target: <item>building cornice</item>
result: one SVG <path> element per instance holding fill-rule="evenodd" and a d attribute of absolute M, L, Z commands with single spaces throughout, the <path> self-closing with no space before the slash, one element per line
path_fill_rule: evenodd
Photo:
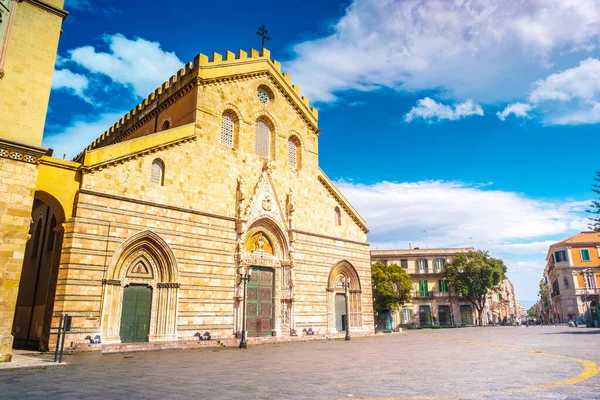
<path fill-rule="evenodd" d="M 46 147 L 33 145 L 0 137 L 0 157 L 28 163 L 37 164 L 42 156 L 45 155 L 48 150 Z"/>
<path fill-rule="evenodd" d="M 26 2 L 43 10 L 52 14 L 56 15 L 60 17 L 64 20 L 69 14 L 69 12 L 63 9 L 54 6 L 44 1 L 40 0 L 17 0 L 18 3 Z"/>

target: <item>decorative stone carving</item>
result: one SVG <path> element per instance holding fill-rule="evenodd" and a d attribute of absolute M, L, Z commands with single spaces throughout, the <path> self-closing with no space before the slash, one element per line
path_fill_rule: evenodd
<path fill-rule="evenodd" d="M 268 211 L 266 212 L 271 211 L 272 207 L 272 200 L 269 194 L 270 193 L 266 193 L 262 201 L 262 206 L 263 210 Z"/>
<path fill-rule="evenodd" d="M 247 231 L 254 221 L 267 216 L 278 224 L 282 231 L 285 231 L 286 219 L 282 211 L 271 175 L 269 163 L 265 163 L 262 173 L 260 176 L 243 214 L 244 224 L 241 231 Z"/>
<path fill-rule="evenodd" d="M 175 289 L 180 288 L 180 284 L 175 282 L 160 282 L 156 284 L 156 287 L 159 289 L 166 289 L 170 288 Z"/>

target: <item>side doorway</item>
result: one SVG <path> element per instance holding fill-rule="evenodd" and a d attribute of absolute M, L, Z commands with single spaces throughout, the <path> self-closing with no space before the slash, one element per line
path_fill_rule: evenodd
<path fill-rule="evenodd" d="M 129 285 L 124 288 L 123 293 L 122 315 L 121 318 L 120 337 L 122 343 L 148 342 L 148 338 L 150 326 L 152 299 L 152 288 L 146 285 Z"/>

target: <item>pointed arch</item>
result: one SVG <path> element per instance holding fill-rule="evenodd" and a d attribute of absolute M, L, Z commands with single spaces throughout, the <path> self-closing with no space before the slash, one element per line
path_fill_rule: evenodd
<path fill-rule="evenodd" d="M 178 280 L 179 276 L 177 262 L 173 252 L 165 240 L 153 231 L 146 230 L 132 235 L 119 246 L 112 257 L 103 282 L 101 331 L 104 343 L 119 343 L 121 339 L 121 324 L 124 294 L 125 287 L 132 285 L 144 285 L 152 288 L 150 322 L 148 333 L 148 341 L 177 340 L 177 314 L 179 287 Z M 148 271 L 137 272 L 132 270 L 140 261 Z"/>
<path fill-rule="evenodd" d="M 337 263 L 331 270 L 329 275 L 328 284 L 328 289 L 335 289 L 340 277 L 349 278 L 351 281 L 350 290 L 361 290 L 360 278 L 356 270 L 350 262 L 344 260 Z"/>
<path fill-rule="evenodd" d="M 141 251 L 145 253 L 156 262 L 157 269 L 157 274 L 156 278 L 158 282 L 170 282 L 174 283 L 178 282 L 178 269 L 177 262 L 172 250 L 163 238 L 153 231 L 145 230 L 132 235 L 119 246 L 111 259 L 107 273 L 107 279 L 118 280 L 127 272 L 126 269 L 133 256 Z"/>
<path fill-rule="evenodd" d="M 269 217 L 261 217 L 251 223 L 243 236 L 242 243 L 247 243 L 249 239 L 253 237 L 256 233 L 261 232 L 268 238 L 273 249 L 273 255 L 280 259 L 281 261 L 285 261 L 289 260 L 289 247 L 286 235 L 282 229 L 276 221 Z"/>

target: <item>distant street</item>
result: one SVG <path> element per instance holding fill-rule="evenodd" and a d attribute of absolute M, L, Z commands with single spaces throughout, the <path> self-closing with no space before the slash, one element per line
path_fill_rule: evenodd
<path fill-rule="evenodd" d="M 500 327 L 409 330 L 405 334 L 382 335 L 366 338 L 354 338 L 349 342 L 337 340 L 284 343 L 252 346 L 245 351 L 234 348 L 127 353 L 104 355 L 90 353 L 67 357 L 68 366 L 38 370 L 0 371 L 0 399 L 28 399 L 49 398 L 72 399 L 316 399 L 363 398 L 432 399 L 448 398 L 541 399 L 600 399 L 600 329 L 537 326 L 533 327 Z"/>

